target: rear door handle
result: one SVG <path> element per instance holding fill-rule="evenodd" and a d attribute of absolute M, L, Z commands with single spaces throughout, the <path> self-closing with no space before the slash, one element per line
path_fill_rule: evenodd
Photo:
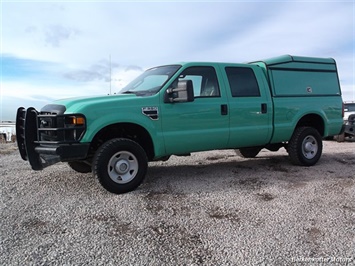
<path fill-rule="evenodd" d="M 261 106 L 261 113 L 265 114 L 266 112 L 267 114 L 267 104 L 266 103 L 262 103 Z"/>
<path fill-rule="evenodd" d="M 221 107 L 221 115 L 228 115 L 228 108 L 227 104 L 222 104 Z"/>

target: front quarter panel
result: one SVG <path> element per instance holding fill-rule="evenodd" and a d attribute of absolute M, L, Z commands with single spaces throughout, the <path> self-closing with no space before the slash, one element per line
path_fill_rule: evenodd
<path fill-rule="evenodd" d="M 104 101 L 82 104 L 78 106 L 72 105 L 65 113 L 83 113 L 86 117 L 87 130 L 82 139 L 81 142 L 91 142 L 97 133 L 102 129 L 110 125 L 121 123 L 131 123 L 139 125 L 147 130 L 153 141 L 155 149 L 164 150 L 161 143 L 159 141 L 161 134 L 161 120 L 159 116 L 158 99 L 158 95 L 146 97 L 133 97 L 122 100 L 119 98 L 114 98 Z M 146 110 L 157 108 L 157 117 L 147 115 L 143 113 L 143 107 Z"/>

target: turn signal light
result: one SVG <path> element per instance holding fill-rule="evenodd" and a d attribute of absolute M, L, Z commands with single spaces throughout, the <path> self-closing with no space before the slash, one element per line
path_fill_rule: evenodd
<path fill-rule="evenodd" d="M 74 124 L 80 125 L 84 125 L 85 123 L 85 119 L 82 117 L 75 117 L 73 123 L 74 121 Z"/>
<path fill-rule="evenodd" d="M 78 116 L 72 116 L 70 117 L 69 118 L 69 124 L 76 125 L 83 125 L 85 124 L 85 120 L 84 117 Z"/>

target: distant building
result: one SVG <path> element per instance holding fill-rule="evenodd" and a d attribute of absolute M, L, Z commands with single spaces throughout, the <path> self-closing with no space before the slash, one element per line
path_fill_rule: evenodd
<path fill-rule="evenodd" d="M 9 142 L 14 141 L 14 137 L 16 134 L 16 127 L 15 122 L 11 121 L 1 121 L 0 124 L 0 142 Z"/>

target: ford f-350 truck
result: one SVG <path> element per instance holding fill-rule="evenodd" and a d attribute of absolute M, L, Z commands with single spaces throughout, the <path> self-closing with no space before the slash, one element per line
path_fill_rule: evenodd
<path fill-rule="evenodd" d="M 28 160 L 33 170 L 39 170 L 58 162 L 67 162 L 72 169 L 84 173 L 91 172 L 108 191 L 119 194 L 131 191 L 138 187 L 144 179 L 150 161 L 165 160 L 172 155 L 187 155 L 193 152 L 221 149 L 237 149 L 239 154 L 247 158 L 253 158 L 264 148 L 275 151 L 282 147 L 287 149 L 291 163 L 310 167 L 318 162 L 322 152 L 322 138 L 339 134 L 343 123 L 343 112 L 340 86 L 335 60 L 328 58 L 315 58 L 285 55 L 279 57 L 244 64 L 226 63 L 191 62 L 156 67 L 149 69 L 128 84 L 121 94 L 59 100 L 44 107 L 39 111 L 31 107 L 27 109 L 20 107 L 17 112 L 16 127 L 18 148 L 22 159 Z"/>

